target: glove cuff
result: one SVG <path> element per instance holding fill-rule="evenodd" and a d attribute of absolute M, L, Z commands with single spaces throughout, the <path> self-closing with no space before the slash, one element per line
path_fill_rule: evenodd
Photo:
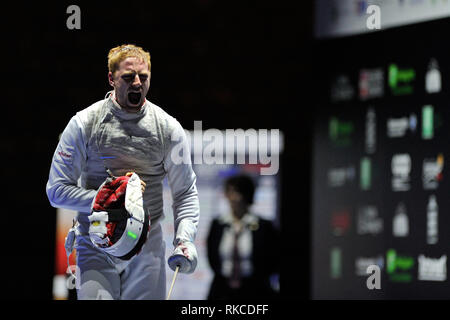
<path fill-rule="evenodd" d="M 197 263 L 197 251 L 194 244 L 189 241 L 183 241 L 179 240 L 175 248 L 172 255 L 169 257 L 168 261 L 169 267 L 173 270 L 175 270 L 177 266 L 180 266 L 180 272 L 185 273 L 191 273 L 195 270 Z"/>

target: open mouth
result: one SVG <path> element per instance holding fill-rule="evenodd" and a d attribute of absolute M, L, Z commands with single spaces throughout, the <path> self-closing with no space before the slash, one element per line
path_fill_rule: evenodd
<path fill-rule="evenodd" d="M 129 92 L 128 95 L 128 99 L 131 103 L 132 104 L 138 104 L 140 102 L 141 98 L 141 93 L 139 92 Z"/>

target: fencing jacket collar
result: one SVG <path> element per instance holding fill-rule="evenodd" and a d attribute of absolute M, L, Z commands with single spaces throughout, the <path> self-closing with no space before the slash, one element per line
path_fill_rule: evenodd
<path fill-rule="evenodd" d="M 113 91 L 108 92 L 106 96 L 107 98 L 109 94 L 108 106 L 109 105 L 114 115 L 120 119 L 126 120 L 130 120 L 142 118 L 146 113 L 149 103 L 147 99 L 145 99 L 144 103 L 141 108 L 137 113 L 133 113 L 123 110 L 116 100 L 115 93 L 114 91 Z"/>

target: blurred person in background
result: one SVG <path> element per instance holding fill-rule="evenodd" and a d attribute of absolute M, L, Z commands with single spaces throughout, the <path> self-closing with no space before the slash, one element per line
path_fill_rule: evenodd
<path fill-rule="evenodd" d="M 270 277 L 279 273 L 279 259 L 278 254 L 280 245 L 278 232 L 271 221 L 263 219 L 251 213 L 249 209 L 253 202 L 255 187 L 254 183 L 248 175 L 239 175 L 228 178 L 224 183 L 225 195 L 229 203 L 231 212 L 214 219 L 211 224 L 207 240 L 208 259 L 214 274 L 208 297 L 209 300 L 239 299 L 247 299 L 264 298 L 272 299 L 277 297 L 277 293 L 272 287 Z"/>

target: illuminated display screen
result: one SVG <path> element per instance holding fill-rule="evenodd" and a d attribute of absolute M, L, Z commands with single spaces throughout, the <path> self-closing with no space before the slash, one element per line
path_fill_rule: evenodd
<path fill-rule="evenodd" d="M 320 63 L 315 75 L 322 94 L 319 103 L 320 114 L 315 119 L 313 148 L 313 188 L 312 211 L 313 230 L 312 247 L 312 298 L 325 299 L 405 299 L 448 298 L 450 291 L 447 259 L 450 254 L 450 207 L 449 203 L 450 177 L 448 171 L 450 156 L 450 49 L 443 30 L 450 30 L 450 19 L 442 19 L 363 35 L 322 41 L 317 46 Z"/>

